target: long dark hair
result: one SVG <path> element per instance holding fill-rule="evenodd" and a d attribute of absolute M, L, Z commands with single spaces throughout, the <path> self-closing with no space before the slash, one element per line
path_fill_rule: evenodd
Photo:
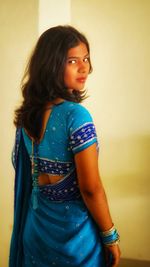
<path fill-rule="evenodd" d="M 50 102 L 52 103 L 57 98 L 63 98 L 63 99 L 79 103 L 85 99 L 86 91 L 74 91 L 70 93 L 65 86 L 64 81 L 64 72 L 68 51 L 71 48 L 75 47 L 81 42 L 85 44 L 89 53 L 90 53 L 89 43 L 84 35 L 74 28 L 70 26 L 66 25 L 67 26 L 59 26 L 53 27 L 45 31 L 40 37 L 36 45 L 26 69 L 25 73 L 22 80 L 21 87 L 22 91 L 23 101 L 20 107 L 15 110 L 15 116 L 14 123 L 16 127 L 24 127 L 29 134 L 31 136 L 37 141 L 39 140 L 41 135 L 43 115 L 44 115 L 46 104 Z M 90 63 L 90 73 L 92 70 L 91 61 Z"/>

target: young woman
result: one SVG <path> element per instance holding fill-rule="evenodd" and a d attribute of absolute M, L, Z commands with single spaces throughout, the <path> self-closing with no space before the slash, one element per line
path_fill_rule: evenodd
<path fill-rule="evenodd" d="M 118 245 L 119 235 L 113 224 L 110 214 L 105 193 L 100 176 L 98 166 L 98 142 L 95 127 L 91 116 L 87 109 L 80 104 L 85 98 L 84 86 L 88 75 L 92 70 L 89 45 L 86 37 L 71 26 L 58 26 L 49 29 L 42 34 L 38 41 L 27 68 L 22 85 L 23 102 L 15 112 L 16 138 L 13 154 L 13 163 L 16 171 L 15 184 L 15 201 L 14 224 L 11 243 L 9 266 L 14 267 L 28 266 L 26 267 L 48 267 L 52 266 L 63 267 L 91 267 L 118 266 L 120 255 L 120 250 Z"/>

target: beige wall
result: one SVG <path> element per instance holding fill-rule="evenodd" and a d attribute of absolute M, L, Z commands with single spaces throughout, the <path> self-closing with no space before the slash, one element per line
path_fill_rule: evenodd
<path fill-rule="evenodd" d="M 71 0 L 39 0 L 39 35 L 43 32 L 50 27 L 51 27 L 62 24 L 69 24 L 71 19 Z"/>
<path fill-rule="evenodd" d="M 38 0 L 27 0 L 23 1 L 15 0 L 6 0 L 4 1 L 0 0 L 0 23 L 1 27 L 0 42 L 0 57 L 1 61 L 0 68 L 0 86 L 1 90 L 0 105 L 0 121 L 1 125 L 0 146 L 0 178 L 1 182 L 0 193 L 0 235 L 0 267 L 7 267 L 9 244 L 10 236 L 12 229 L 13 205 L 13 187 L 14 175 L 10 159 L 11 151 L 14 139 L 13 112 L 15 107 L 19 102 L 19 84 L 22 76 L 26 61 L 34 42 L 37 38 L 38 30 L 38 25 L 37 21 L 38 17 Z"/>
<path fill-rule="evenodd" d="M 102 178 L 105 185 L 109 200 L 114 221 L 119 229 L 121 237 L 122 256 L 128 258 L 144 259 L 150 260 L 149 247 L 150 249 L 150 233 L 149 229 L 150 219 L 150 196 L 149 192 L 150 184 L 150 83 L 149 75 L 150 69 L 150 1 L 148 0 L 87 0 L 72 0 L 72 23 L 87 35 L 91 44 L 91 52 L 94 70 L 87 85 L 90 97 L 85 103 L 92 113 L 95 121 L 100 142 L 100 166 Z"/>

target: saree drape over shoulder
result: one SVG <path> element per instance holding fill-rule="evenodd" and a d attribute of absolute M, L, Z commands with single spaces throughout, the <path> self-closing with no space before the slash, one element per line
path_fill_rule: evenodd
<path fill-rule="evenodd" d="M 49 117 L 43 138 L 39 145 L 36 145 L 35 156 L 37 161 L 38 173 L 47 173 L 53 175 L 61 175 L 63 178 L 54 184 L 38 185 L 38 189 L 35 193 L 31 172 L 31 155 L 32 153 L 31 140 L 22 128 L 16 130 L 16 140 L 13 152 L 12 160 L 16 171 L 15 180 L 15 200 L 14 223 L 10 249 L 9 267 L 49 267 L 53 266 L 60 267 L 105 267 L 103 248 L 101 242 L 98 228 L 87 209 L 84 203 L 79 190 L 74 159 L 74 155 L 79 152 L 96 143 L 98 148 L 97 136 L 92 118 L 87 109 L 79 104 L 67 101 L 65 101 L 60 104 L 54 106 Z M 37 203 L 35 207 L 34 203 L 35 198 L 37 198 Z"/>

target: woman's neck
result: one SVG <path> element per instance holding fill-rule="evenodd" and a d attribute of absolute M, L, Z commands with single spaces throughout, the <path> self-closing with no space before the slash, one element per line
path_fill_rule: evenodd
<path fill-rule="evenodd" d="M 46 104 L 46 108 L 49 108 L 53 106 L 54 105 L 60 104 L 60 103 L 64 102 L 64 99 L 62 98 L 57 98 L 53 101 L 51 101 Z"/>

